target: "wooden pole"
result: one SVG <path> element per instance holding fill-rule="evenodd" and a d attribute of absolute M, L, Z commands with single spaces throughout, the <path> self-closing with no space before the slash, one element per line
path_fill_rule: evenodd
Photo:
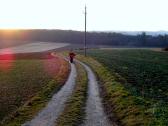
<path fill-rule="evenodd" d="M 85 31 L 84 44 L 84 54 L 86 57 L 86 43 L 87 39 L 86 41 L 87 37 L 87 9 L 85 4 Z"/>

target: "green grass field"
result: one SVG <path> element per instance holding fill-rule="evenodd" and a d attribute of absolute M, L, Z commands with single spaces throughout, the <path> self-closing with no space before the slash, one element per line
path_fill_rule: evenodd
<path fill-rule="evenodd" d="M 36 59 L 27 58 L 25 59 L 19 59 L 19 58 L 12 61 L 2 60 L 0 60 L 0 121 L 5 117 L 9 115 L 20 107 L 22 106 L 33 97 L 39 94 L 38 97 L 42 97 L 39 93 L 43 91 L 42 95 L 46 95 L 45 99 L 41 100 L 41 104 L 43 101 L 47 102 L 47 98 L 52 92 L 58 88 L 60 88 L 62 84 L 59 80 L 61 79 L 65 81 L 68 74 L 68 64 L 58 58 L 46 58 L 44 59 L 35 57 Z M 29 116 L 32 111 L 29 110 Z M 51 86 L 51 80 L 53 84 Z M 35 107 L 36 111 L 38 111 L 37 107 L 36 109 Z M 52 88 L 49 90 L 47 89 Z M 7 64 L 10 63 L 10 65 Z M 59 78 L 56 77 L 58 76 Z"/>
<path fill-rule="evenodd" d="M 92 57 L 102 64 L 110 73 L 110 76 L 116 80 L 113 82 L 117 82 L 121 83 L 117 85 L 115 84 L 110 84 L 106 85 L 106 81 L 108 80 L 108 76 L 101 75 L 103 70 L 97 68 L 99 78 L 105 80 L 105 88 L 107 88 L 107 93 L 105 99 L 106 101 L 110 97 L 114 97 L 110 100 L 114 100 L 112 104 L 114 110 L 116 107 L 116 113 L 121 120 L 135 120 L 138 124 L 138 118 L 141 118 L 140 114 L 142 111 L 142 117 L 144 112 L 145 113 L 150 116 L 143 116 L 150 120 L 143 124 L 158 125 L 168 125 L 167 116 L 168 118 L 168 104 L 167 106 L 168 98 L 167 100 L 168 94 L 168 53 L 164 52 L 158 52 L 145 49 L 112 49 L 110 50 L 88 50 L 88 56 Z M 134 117 L 130 117 L 129 119 L 125 119 L 121 114 L 123 110 L 119 107 L 122 103 L 123 106 L 129 117 L 129 107 L 132 108 L 132 112 L 135 114 Z M 89 64 L 94 68 L 97 65 L 93 66 L 92 61 L 85 61 Z M 135 125 L 132 123 L 125 123 L 131 125 Z M 132 94 L 130 99 L 128 94 Z M 139 119 L 139 123 L 144 121 L 140 120 Z M 119 98 L 115 98 L 117 94 Z M 124 98 L 128 100 L 124 102 Z M 129 105 L 129 101 L 131 104 Z M 133 108 L 137 108 L 134 110 Z M 118 106 L 117 109 L 116 105 Z M 119 85 L 122 84 L 122 86 Z"/>
<path fill-rule="evenodd" d="M 130 49 L 126 50 L 113 49 L 115 50 L 99 50 L 89 51 L 89 55 L 92 56 L 101 63 L 105 66 L 108 67 L 111 72 L 119 73 L 120 75 L 126 79 L 128 88 L 131 86 L 134 88 L 130 90 L 136 95 L 142 95 L 142 96 L 156 99 L 167 100 L 168 94 L 168 53 L 149 51 L 151 50 L 145 50 L 139 49 L 141 50 L 136 50 Z"/>

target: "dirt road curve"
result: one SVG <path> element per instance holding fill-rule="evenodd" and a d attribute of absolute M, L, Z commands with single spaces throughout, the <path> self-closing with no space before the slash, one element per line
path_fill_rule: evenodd
<path fill-rule="evenodd" d="M 76 68 L 74 64 L 71 64 L 71 72 L 68 79 L 66 83 L 63 87 L 58 93 L 53 96 L 51 100 L 45 108 L 36 116 L 31 121 L 27 122 L 21 126 L 55 126 L 56 120 L 63 111 L 64 110 L 66 101 L 70 98 L 74 88 L 77 74 L 76 72 Z M 78 63 L 79 63 L 84 66 L 88 76 L 88 95 L 85 112 L 86 112 L 86 116 L 84 121 L 83 122 L 82 126 L 113 126 L 108 119 L 104 111 L 101 99 L 99 93 L 99 89 L 97 80 L 95 75 L 91 68 L 85 64 L 79 61 L 75 61 Z"/>
<path fill-rule="evenodd" d="M 65 105 L 66 102 L 71 95 L 73 91 L 74 85 L 75 87 L 75 82 L 77 73 L 76 72 L 76 68 L 74 64 L 71 64 L 71 71 L 69 77 L 67 81 L 60 91 L 52 97 L 51 101 L 48 104 L 40 113 L 39 111 L 39 114 L 35 117 L 31 121 L 27 122 L 21 126 L 55 126 L 55 121 L 59 116 L 64 109 Z"/>

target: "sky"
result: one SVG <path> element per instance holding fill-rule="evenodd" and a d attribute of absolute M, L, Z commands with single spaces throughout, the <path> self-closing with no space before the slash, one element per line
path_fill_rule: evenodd
<path fill-rule="evenodd" d="M 85 3 L 87 6 L 87 12 L 88 10 L 87 19 L 87 30 L 90 31 L 155 31 L 164 30 L 168 31 L 168 0 L 0 0 L 0 29 L 56 29 L 75 30 L 84 31 L 84 9 Z"/>

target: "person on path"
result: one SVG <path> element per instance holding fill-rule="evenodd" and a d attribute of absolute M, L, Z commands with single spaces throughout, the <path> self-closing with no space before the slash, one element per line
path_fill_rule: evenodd
<path fill-rule="evenodd" d="M 69 54 L 70 63 L 73 63 L 73 60 L 76 55 L 73 51 L 70 51 Z"/>

